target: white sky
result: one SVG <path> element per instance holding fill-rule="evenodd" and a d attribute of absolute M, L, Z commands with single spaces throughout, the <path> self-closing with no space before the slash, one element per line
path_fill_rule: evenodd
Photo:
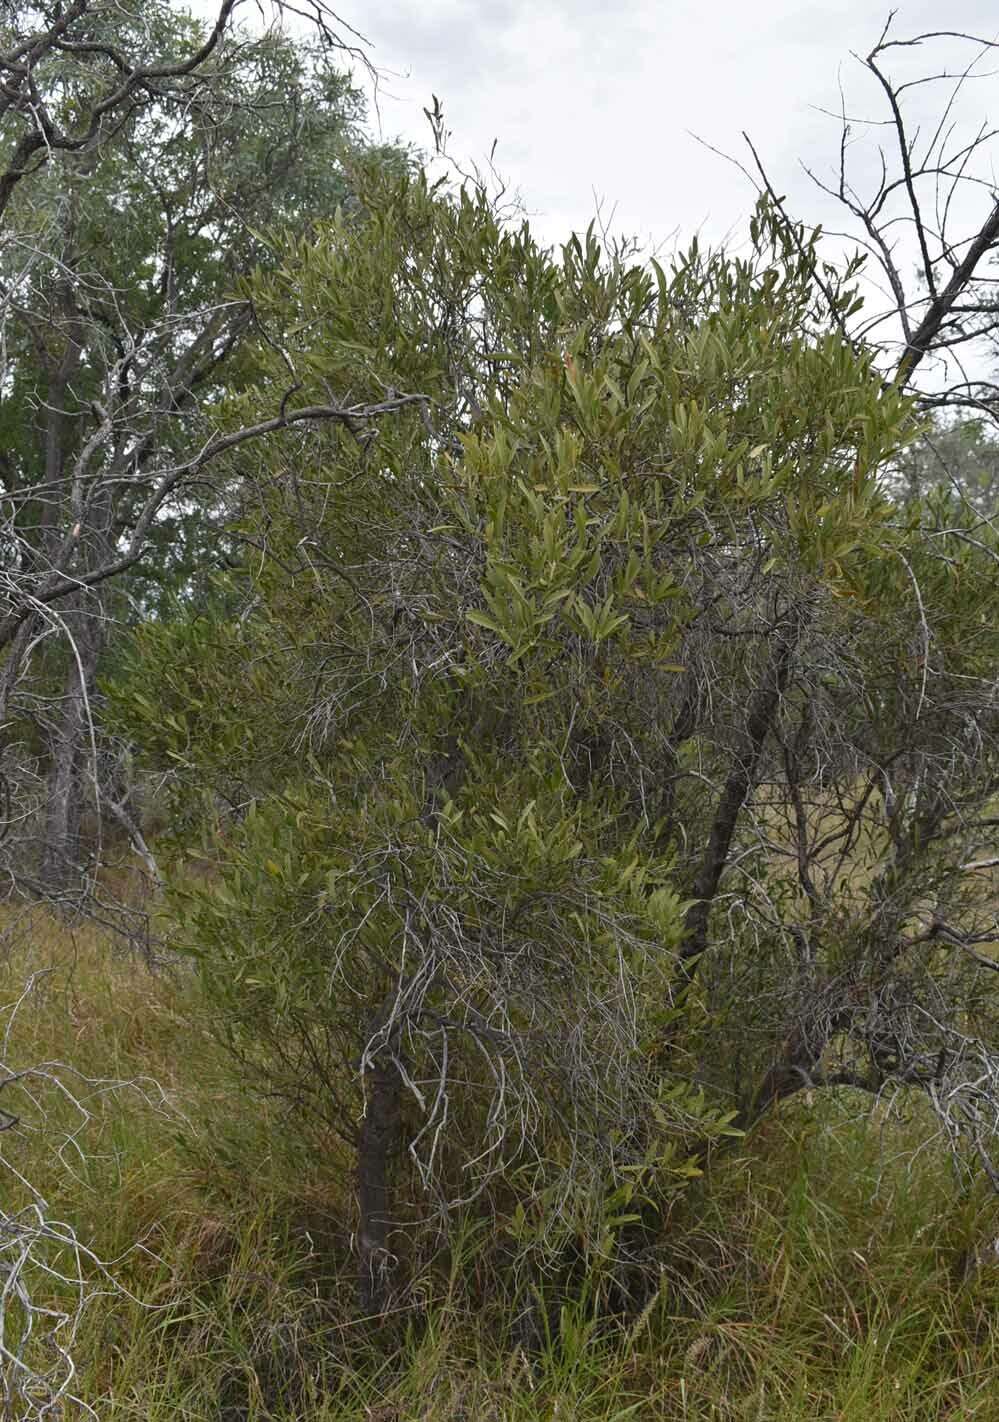
<path fill-rule="evenodd" d="M 422 111 L 435 93 L 442 101 L 454 159 L 483 166 L 496 139 L 496 168 L 520 197 L 538 236 L 555 243 L 588 224 L 599 208 L 614 232 L 668 252 L 698 233 L 708 244 L 741 242 L 756 194 L 737 168 L 698 143 L 696 136 L 752 165 L 741 131 L 746 129 L 792 214 L 809 225 L 842 228 L 844 214 L 803 174 L 800 159 L 831 180 L 838 161 L 840 124 L 820 109 L 841 110 L 841 88 L 853 116 L 884 119 L 884 97 L 850 51 L 867 55 L 882 30 L 890 7 L 864 0 L 795 3 L 784 0 L 518 0 L 331 0 L 339 15 L 371 40 L 370 58 L 382 74 L 373 118 L 385 139 L 399 136 L 429 147 L 431 131 Z M 943 27 L 999 39 L 997 0 L 898 0 L 892 35 L 901 39 Z M 955 110 L 956 136 L 969 134 L 992 113 L 999 119 L 999 52 L 979 67 L 986 75 L 964 89 Z M 888 63 L 893 75 L 907 78 L 966 65 L 974 49 L 944 39 L 896 53 Z M 867 128 L 850 149 L 850 171 L 860 192 L 877 178 L 877 139 L 891 139 L 888 131 Z M 991 209 L 993 199 L 986 185 L 959 201 L 951 237 L 969 238 Z M 914 90 L 908 98 L 931 132 L 946 96 L 940 87 Z M 978 175 L 987 186 L 998 183 L 999 141 L 978 157 Z M 896 232 L 908 277 L 913 264 L 902 227 Z"/>
<path fill-rule="evenodd" d="M 862 0 L 796 4 L 787 0 L 625 0 L 432 0 L 341 0 L 336 9 L 372 41 L 371 59 L 386 74 L 377 97 L 383 132 L 428 143 L 430 131 L 421 111 L 433 92 L 442 100 L 454 155 L 482 162 L 497 138 L 497 167 L 520 192 L 539 232 L 554 241 L 590 221 L 597 194 L 618 231 L 661 243 L 678 227 L 684 242 L 697 230 L 717 241 L 741 224 L 752 203 L 752 192 L 737 170 L 699 146 L 692 134 L 743 159 L 749 157 L 740 133 L 746 128 L 779 186 L 805 218 L 830 211 L 796 166 L 799 157 L 826 169 L 836 158 L 839 126 L 815 107 L 839 108 L 838 80 L 860 105 L 874 92 L 849 51 L 869 52 L 890 8 Z M 992 38 L 999 36 L 999 7 L 991 0 L 900 0 L 893 32 L 900 37 L 945 26 Z M 999 81 L 982 81 L 965 108 L 982 114 Z M 945 56 L 942 45 L 919 52 L 919 64 Z"/>
<path fill-rule="evenodd" d="M 791 216 L 833 232 L 844 227 L 844 213 L 802 172 L 802 160 L 824 179 L 835 181 L 840 135 L 837 114 L 843 101 L 852 117 L 885 120 L 885 97 L 851 52 L 867 55 L 882 31 L 890 6 L 869 0 L 596 0 L 289 0 L 290 5 L 326 4 L 370 42 L 367 53 L 381 75 L 370 118 L 382 137 L 431 146 L 431 131 L 422 111 L 435 93 L 443 104 L 451 157 L 463 166 L 484 168 L 495 139 L 497 169 L 521 201 L 540 239 L 556 244 L 598 215 L 615 235 L 638 238 L 644 250 L 672 251 L 698 233 L 704 242 L 739 248 L 756 194 L 739 169 L 697 142 L 698 138 L 752 166 L 741 131 L 747 130 Z M 999 6 L 995 0 L 897 0 L 892 35 L 899 40 L 944 27 L 999 41 Z M 983 186 L 966 188 L 954 206 L 948 231 L 952 243 L 970 239 L 993 206 L 999 160 L 999 139 L 978 151 L 971 169 Z M 990 116 L 999 117 L 999 48 L 978 65 L 982 76 L 964 88 L 953 111 L 955 142 L 969 138 Z M 963 69 L 975 49 L 944 38 L 895 52 L 885 63 L 895 79 Z M 878 141 L 892 140 L 889 130 L 858 126 L 849 153 L 849 173 L 857 191 L 866 196 L 879 175 Z M 909 119 L 922 119 L 921 134 L 932 133 L 947 98 L 941 86 L 911 90 Z M 907 280 L 912 281 L 916 250 L 901 224 L 891 233 Z M 243 0 L 237 16 L 258 28 L 268 0 Z M 218 0 L 179 0 L 206 18 L 217 12 Z M 889 304 L 867 283 L 868 312 Z M 838 262 L 847 245 L 830 237 L 827 253 Z M 354 72 L 371 94 L 362 66 Z"/>

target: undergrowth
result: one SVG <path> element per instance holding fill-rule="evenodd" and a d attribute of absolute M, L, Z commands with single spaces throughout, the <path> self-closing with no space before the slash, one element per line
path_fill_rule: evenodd
<path fill-rule="evenodd" d="M 991 1200 L 965 1187 L 928 1131 L 915 1102 L 910 1120 L 872 1120 L 849 1094 L 798 1104 L 764 1126 L 739 1152 L 717 1161 L 668 1227 L 658 1288 L 638 1318 L 608 1321 L 596 1281 L 581 1280 L 570 1297 L 545 1301 L 543 1337 L 526 1349 L 510 1302 L 490 1286 L 488 1224 L 472 1219 L 378 1327 L 355 1316 L 350 1258 L 351 1209 L 337 1148 L 303 1150 L 281 1110 L 244 1093 L 216 1044 L 193 978 L 182 969 L 154 973 L 119 952 L 93 928 L 67 925 L 33 910 L 4 918 L 2 974 L 7 1067 L 49 1063 L 49 1072 L 6 1088 L 0 1103 L 19 1117 L 0 1137 L 6 1209 L 28 1180 L 110 1269 L 116 1288 L 96 1271 L 75 1344 L 76 1393 L 109 1422 L 542 1422 L 620 1422 L 624 1419 L 806 1419 L 810 1422 L 998 1418 L 999 1348 L 992 1323 L 999 1305 L 999 1266 L 979 1246 L 999 1232 Z"/>

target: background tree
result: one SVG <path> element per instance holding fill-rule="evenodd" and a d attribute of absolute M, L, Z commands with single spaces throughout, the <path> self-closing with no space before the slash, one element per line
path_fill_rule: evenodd
<path fill-rule="evenodd" d="M 969 420 L 960 422 L 930 424 L 916 442 L 905 451 L 898 464 L 899 495 L 910 504 L 942 485 L 959 500 L 966 501 L 982 519 L 994 519 L 999 511 L 999 445 L 994 439 L 992 421 Z"/>
<path fill-rule="evenodd" d="M 128 748 L 108 743 L 96 718 L 95 677 L 115 656 L 115 630 L 138 609 L 163 608 L 169 589 L 192 593 L 201 569 L 222 551 L 213 545 L 222 491 L 206 484 L 218 433 L 212 411 L 251 315 L 229 293 L 238 274 L 268 256 L 266 229 L 272 221 L 302 229 L 318 214 L 350 199 L 349 163 L 362 145 L 359 97 L 335 66 L 352 44 L 322 5 L 308 6 L 315 43 L 292 42 L 276 30 L 254 40 L 234 28 L 239 0 L 225 0 L 207 27 L 167 3 L 107 5 L 78 0 L 70 5 L 0 5 L 0 810 L 4 888 L 76 904 L 101 859 L 80 841 L 81 814 L 93 805 L 97 830 L 111 811 L 156 871 L 127 794 Z M 76 1393 L 75 1337 L 89 1296 L 114 1281 L 70 1225 L 60 1222 L 47 1202 L 53 1171 L 36 1190 L 24 1173 L 24 1142 L 15 1115 L 3 1112 L 9 1193 L 3 1216 L 5 1283 L 0 1308 L 4 1412 L 25 1418 L 72 1406 L 95 1415 Z M 78 1103 L 80 1128 L 90 1120 L 85 1093 L 110 1088 L 53 1061 L 36 1068 L 22 1060 L 4 1070 L 8 1089 L 28 1091 L 28 1132 L 53 1133 L 61 1104 Z M 7 1028 L 47 972 L 43 934 L 34 944 L 28 979 L 7 1014 Z M 350 418 L 329 396 L 310 418 Z M 277 396 L 261 419 L 299 419 Z M 252 439 L 254 430 L 229 430 L 221 448 Z M 385 149 L 380 159 L 405 165 L 405 154 Z"/>
<path fill-rule="evenodd" d="M 22 884 L 33 880 L 49 894 L 76 893 L 88 858 L 79 840 L 84 805 L 121 819 L 143 845 L 119 772 L 107 775 L 99 763 L 92 699 L 113 621 L 131 606 L 149 609 L 218 558 L 220 489 L 207 484 L 221 376 L 238 381 L 234 359 L 253 316 L 248 304 L 230 298 L 239 274 L 268 258 L 267 228 L 274 223 L 300 230 L 350 198 L 349 163 L 361 147 L 359 95 L 331 62 L 341 50 L 291 40 L 276 31 L 254 40 L 230 32 L 231 5 L 224 6 L 211 33 L 168 5 L 108 13 L 81 5 L 21 39 L 32 101 L 11 100 L 3 121 L 10 150 L 0 267 L 5 374 L 1 418 L 5 562 L 0 637 L 5 647 L 1 717 L 9 722 L 4 768 L 12 796 L 8 866 Z M 405 164 L 401 151 L 384 149 L 376 161 Z M 340 417 L 327 396 L 316 417 Z M 22 60 L 7 58 L 14 85 Z"/>

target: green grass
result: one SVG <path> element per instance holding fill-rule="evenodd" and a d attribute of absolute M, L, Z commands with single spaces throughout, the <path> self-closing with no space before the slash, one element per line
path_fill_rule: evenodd
<path fill-rule="evenodd" d="M 183 972 L 154 974 L 116 951 L 94 929 L 61 925 L 40 912 L 8 920 L 2 1002 L 14 1004 L 29 973 L 50 969 L 0 1028 L 11 1027 L 4 1057 L 11 1068 L 56 1061 L 72 1065 L 4 1090 L 0 1103 L 21 1116 L 19 1126 L 0 1134 L 6 1210 L 16 1203 L 22 1175 L 45 1194 L 51 1216 L 70 1222 L 133 1297 L 107 1291 L 90 1302 L 75 1344 L 79 1394 L 106 1422 L 293 1422 L 614 1422 L 626 1419 L 783 1419 L 819 1422 L 999 1418 L 999 1268 L 966 1269 L 976 1241 L 999 1231 L 990 1200 L 959 1187 L 948 1162 L 927 1140 L 925 1120 L 867 1122 L 849 1093 L 791 1109 L 759 1131 L 744 1151 L 716 1163 L 671 1224 L 659 1289 L 640 1318 L 623 1327 L 602 1317 L 592 1288 L 551 1311 L 547 1336 L 529 1357 L 519 1345 L 509 1309 L 480 1266 L 485 1229 L 480 1223 L 378 1330 L 352 1313 L 349 1242 L 351 1203 L 337 1149 L 304 1152 L 278 1111 L 247 1096 L 212 1038 L 194 983 Z M 61 1079 L 90 1114 L 86 1120 L 57 1086 Z M 87 1085 L 83 1078 L 137 1082 L 120 1088 Z"/>

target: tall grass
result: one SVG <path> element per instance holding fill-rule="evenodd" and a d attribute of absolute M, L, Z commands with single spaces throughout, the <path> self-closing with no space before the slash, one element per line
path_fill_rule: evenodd
<path fill-rule="evenodd" d="M 718 1161 L 669 1227 L 659 1288 L 639 1319 L 609 1321 L 587 1279 L 539 1313 L 547 1323 L 537 1347 L 525 1351 L 508 1301 L 491 1292 L 482 1259 L 488 1227 L 474 1221 L 379 1329 L 353 1315 L 350 1267 L 351 1205 L 337 1151 L 305 1153 L 278 1108 L 246 1096 L 214 1040 L 194 980 L 182 970 L 157 974 L 121 955 L 94 928 L 74 928 L 37 910 L 2 921 L 7 1066 L 62 1063 L 0 1096 L 20 1122 L 0 1135 L 7 1209 L 23 1177 L 104 1261 L 120 1289 L 91 1268 L 93 1289 L 76 1339 L 77 1393 L 107 1422 L 209 1422 L 537 1422 L 642 1419 L 806 1419 L 810 1422 L 999 1418 L 999 1266 L 978 1260 L 975 1245 L 999 1232 L 989 1201 L 964 1186 L 931 1142 L 916 1105 L 908 1121 L 870 1121 L 848 1093 L 794 1106 L 760 1130 L 739 1155 Z"/>

